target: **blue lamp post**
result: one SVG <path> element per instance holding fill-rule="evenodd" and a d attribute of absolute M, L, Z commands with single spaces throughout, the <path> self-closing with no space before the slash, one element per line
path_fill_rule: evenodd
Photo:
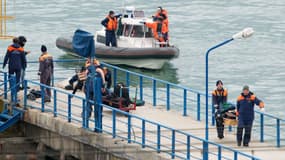
<path fill-rule="evenodd" d="M 207 50 L 206 55 L 206 79 L 205 83 L 206 87 L 206 117 L 205 124 L 206 122 L 205 131 L 205 139 L 208 140 L 208 95 L 209 97 L 208 92 L 208 59 L 209 53 L 213 50 L 226 44 L 236 39 L 241 39 L 250 37 L 254 32 L 255 31 L 251 28 L 245 28 L 245 29 L 238 33 L 234 35 L 229 39 L 224 41 L 223 42 L 216 45 Z M 207 160 L 208 158 L 206 151 L 204 155 L 205 156 L 207 156 L 203 158 Z M 205 143 L 206 146 L 203 146 L 207 149 L 205 150 L 208 150 L 208 145 Z"/>

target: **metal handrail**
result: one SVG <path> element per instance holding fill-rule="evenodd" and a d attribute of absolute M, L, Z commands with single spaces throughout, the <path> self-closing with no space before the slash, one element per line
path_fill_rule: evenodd
<path fill-rule="evenodd" d="M 152 101 L 154 107 L 159 104 L 165 105 L 167 110 L 174 109 L 173 106 L 177 109 L 177 105 L 179 109 L 183 111 L 182 115 L 186 116 L 190 114 L 194 115 L 199 122 L 205 114 L 204 108 L 205 108 L 204 100 L 201 98 L 205 98 L 205 94 L 199 92 L 186 87 L 148 76 L 137 73 L 108 64 L 101 62 L 103 65 L 108 67 L 112 69 L 114 74 L 114 85 L 118 78 L 118 72 L 123 72 L 126 76 L 120 77 L 121 81 L 125 81 L 128 87 L 132 85 L 139 87 L 138 92 L 140 95 L 137 97 L 142 100 L 146 99 L 150 102 Z M 281 141 L 284 142 L 284 132 L 280 132 L 283 130 L 284 126 L 280 125 L 285 123 L 285 119 L 266 113 L 255 111 L 256 114 L 263 118 L 259 121 L 256 120 L 255 122 L 259 122 L 259 125 L 254 126 L 260 133 L 259 140 L 263 143 L 266 139 L 266 132 L 268 132 L 266 129 L 266 122 L 268 122 L 263 120 L 268 118 L 275 122 L 275 130 L 272 130 L 276 143 L 277 148 L 281 146 Z M 84 61 L 84 59 L 74 59 L 70 60 L 54 60 L 55 62 L 60 63 Z M 212 106 L 212 114 L 209 116 L 212 117 L 212 125 L 214 125 L 214 110 Z M 145 87 L 144 84 L 146 81 L 150 83 L 149 87 Z M 173 100 L 173 98 L 179 99 L 180 102 Z M 160 89 L 159 84 L 164 87 L 164 89 Z M 62 77 L 55 76 L 56 79 L 60 79 Z M 31 63 L 39 63 L 36 61 L 31 61 Z M 174 88 L 175 90 L 174 94 L 171 92 Z M 132 79 L 133 76 L 136 79 Z M 130 87 L 130 91 L 133 89 Z M 180 92 L 180 97 L 178 92 Z M 207 97 L 210 98 L 211 96 Z"/>
<path fill-rule="evenodd" d="M 202 148 L 198 147 L 198 149 L 209 154 L 215 155 L 218 157 L 225 157 L 220 150 L 222 149 L 233 153 L 235 156 L 234 158 L 230 157 L 224 159 L 233 159 L 237 160 L 239 156 L 250 159 L 259 159 L 259 158 L 252 156 L 217 143 L 205 140 L 196 136 L 190 134 L 167 126 L 144 118 L 139 116 L 130 114 L 112 107 L 103 104 L 99 104 L 104 108 L 112 111 L 112 115 L 104 115 L 107 116 L 111 116 L 113 126 L 109 127 L 113 131 L 109 131 L 103 128 L 103 133 L 111 134 L 114 138 L 119 137 L 125 139 L 130 143 L 136 143 L 142 146 L 143 148 L 149 146 L 145 143 L 146 141 L 146 135 L 144 134 L 142 137 L 142 142 L 138 141 L 131 137 L 132 135 L 131 129 L 133 126 L 130 120 L 135 119 L 141 121 L 144 125 L 141 127 L 135 126 L 140 129 L 140 133 L 146 133 L 147 129 L 143 127 L 149 124 L 157 127 L 157 131 L 151 131 L 156 133 L 158 137 L 156 141 L 153 141 L 154 144 L 159 144 L 155 147 L 148 147 L 155 149 L 157 153 L 164 152 L 162 147 L 161 140 L 163 136 L 162 130 L 173 132 L 171 138 L 167 138 L 171 141 L 171 147 L 166 147 L 170 149 L 170 151 L 164 151 L 171 156 L 171 158 L 188 159 L 192 156 L 190 149 L 181 153 L 181 152 L 176 151 L 175 147 L 179 144 L 185 145 L 185 148 L 190 146 L 190 140 L 194 139 L 200 142 L 203 146 Z M 125 115 L 127 119 L 125 131 L 127 133 L 127 137 L 116 134 L 118 130 L 116 127 L 116 122 L 117 124 L 116 117 L 117 113 Z M 70 123 L 76 119 L 77 119 L 77 122 L 82 123 L 82 127 L 92 131 L 88 125 L 83 125 L 84 117 L 77 116 L 72 114 L 72 110 L 68 109 L 67 111 L 62 110 L 61 115 L 69 121 Z M 65 91 L 60 90 L 56 88 L 44 85 L 34 81 L 26 80 L 27 83 L 31 83 L 37 85 L 42 89 L 49 88 L 55 92 L 64 94 L 69 97 L 71 94 Z M 33 107 L 40 109 L 42 112 L 49 111 L 53 113 L 55 117 L 60 115 L 60 113 L 54 113 L 57 112 L 55 108 L 58 108 L 55 103 L 54 110 L 50 110 L 43 106 L 39 107 L 38 105 Z M 204 144 L 209 144 L 219 148 L 217 153 L 209 150 L 205 151 Z M 176 134 L 179 134 L 187 139 L 187 143 L 183 143 L 176 139 Z M 27 92 L 24 92 L 24 101 L 25 105 L 24 107 L 28 106 L 26 98 L 27 98 Z M 76 95 L 72 98 L 77 98 L 84 101 L 84 98 Z M 65 104 L 73 105 L 71 101 L 67 101 Z M 53 98 L 56 103 L 57 101 L 56 94 Z M 103 120 L 103 125 L 107 125 L 107 123 L 105 124 Z M 151 141 L 151 139 L 147 139 L 147 140 Z"/>

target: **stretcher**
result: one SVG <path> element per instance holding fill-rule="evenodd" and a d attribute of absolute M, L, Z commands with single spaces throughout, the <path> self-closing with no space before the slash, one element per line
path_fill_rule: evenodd
<path fill-rule="evenodd" d="M 125 85 L 119 85 L 119 93 L 117 92 L 116 94 L 116 89 L 114 89 L 114 93 L 110 95 L 104 96 L 103 95 L 102 100 L 103 104 L 105 104 L 123 111 L 128 112 L 131 110 L 136 110 L 137 91 L 137 87 L 136 90 L 135 97 L 133 101 L 131 101 L 128 94 L 128 89 L 130 88 L 123 86 Z M 125 91 L 127 92 L 124 92 Z"/>

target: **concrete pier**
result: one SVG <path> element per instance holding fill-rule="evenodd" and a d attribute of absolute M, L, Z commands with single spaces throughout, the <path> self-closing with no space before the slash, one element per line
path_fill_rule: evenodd
<path fill-rule="evenodd" d="M 57 103 L 59 117 L 54 117 L 53 112 L 42 112 L 38 109 L 29 108 L 29 106 L 40 106 L 40 98 L 35 101 L 28 101 L 28 109 L 25 113 L 24 118 L 25 134 L 30 137 L 34 137 L 37 143 L 50 147 L 55 150 L 61 151 L 61 158 L 65 155 L 71 155 L 76 158 L 84 160 L 98 159 L 115 160 L 119 159 L 156 160 L 170 159 L 170 155 L 166 154 L 167 150 L 161 150 L 160 154 L 154 150 L 147 148 L 142 148 L 141 145 L 130 143 L 118 137 L 122 136 L 126 137 L 126 125 L 121 123 L 117 123 L 117 128 L 119 128 L 123 131 L 117 132 L 117 137 L 113 138 L 110 134 L 102 133 L 96 133 L 91 130 L 87 130 L 83 128 L 81 123 L 73 120 L 69 123 L 66 117 L 61 115 L 60 110 L 67 111 L 67 105 L 60 102 Z M 147 103 L 143 106 L 139 107 L 130 113 L 139 116 L 151 121 L 157 122 L 166 126 L 189 133 L 198 137 L 204 138 L 205 130 L 204 132 L 205 122 L 201 121 L 197 121 L 188 116 L 182 116 L 181 113 L 174 110 L 167 111 L 164 106 L 153 106 Z M 285 152 L 285 148 L 278 148 L 272 143 L 265 142 L 261 143 L 254 132 L 252 135 L 252 140 L 249 147 L 238 147 L 236 143 L 235 130 L 230 132 L 225 128 L 225 138 L 221 140 L 217 138 L 216 130 L 214 126 L 210 126 L 209 140 L 224 145 L 265 160 L 272 159 L 272 155 L 277 155 L 273 157 L 276 160 L 284 160 L 283 156 Z M 200 142 L 193 140 L 191 143 L 191 155 L 200 157 L 203 152 L 202 150 L 196 149 L 192 146 L 201 146 Z M 103 120 L 104 124 L 112 126 L 112 119 L 110 119 L 112 112 L 107 109 L 103 109 Z M 141 133 L 141 129 L 136 128 L 132 128 L 132 138 L 140 138 Z M 80 117 L 82 110 L 81 108 L 72 108 L 72 114 L 76 115 Z M 116 121 L 127 121 L 127 117 L 118 114 Z M 167 146 L 171 146 L 171 143 L 165 139 L 161 139 L 161 145 Z M 45 103 L 45 108 L 51 110 L 53 109 L 53 102 Z M 155 131 L 155 126 L 148 125 L 150 126 L 146 126 L 148 132 Z M 169 131 L 161 130 L 162 134 L 167 137 L 172 135 Z M 185 147 L 176 146 L 176 150 L 187 152 Z M 141 125 L 141 122 L 132 119 L 132 125 Z M 81 106 L 82 102 L 76 99 L 71 102 Z M 66 95 L 58 94 L 58 99 L 66 99 Z M 223 151 L 223 155 L 229 155 L 233 153 L 227 151 Z M 209 150 L 216 150 L 218 149 L 209 145 Z M 217 159 L 217 157 L 213 155 L 208 159 Z M 94 124 L 90 121 L 89 127 L 94 126 Z M 149 136 L 148 138 L 156 138 L 155 133 L 153 136 Z M 83 93 L 79 92 L 78 96 L 84 96 Z M 177 134 L 176 139 L 181 138 Z M 108 132 L 112 133 L 111 128 Z M 156 147 L 154 143 L 152 147 Z"/>

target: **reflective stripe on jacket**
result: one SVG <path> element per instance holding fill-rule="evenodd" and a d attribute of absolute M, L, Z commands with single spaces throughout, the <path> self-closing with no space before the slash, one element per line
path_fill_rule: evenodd
<path fill-rule="evenodd" d="M 255 104 L 261 106 L 259 107 L 264 107 L 264 103 L 260 100 L 251 92 L 247 95 L 242 94 L 238 96 L 237 101 L 237 111 L 239 116 L 239 120 L 246 121 L 253 121 L 254 119 L 254 106 Z"/>
<path fill-rule="evenodd" d="M 8 62 L 8 65 L 9 69 L 21 69 L 25 67 L 26 65 L 26 58 L 24 53 L 24 49 L 17 44 L 13 44 L 13 45 L 8 46 L 6 54 L 4 58 L 3 68 L 5 67 Z"/>
<path fill-rule="evenodd" d="M 212 102 L 214 105 L 218 105 L 219 106 L 221 104 L 223 104 L 227 102 L 227 99 L 228 93 L 226 89 L 223 88 L 220 90 L 217 89 L 212 92 Z"/>

